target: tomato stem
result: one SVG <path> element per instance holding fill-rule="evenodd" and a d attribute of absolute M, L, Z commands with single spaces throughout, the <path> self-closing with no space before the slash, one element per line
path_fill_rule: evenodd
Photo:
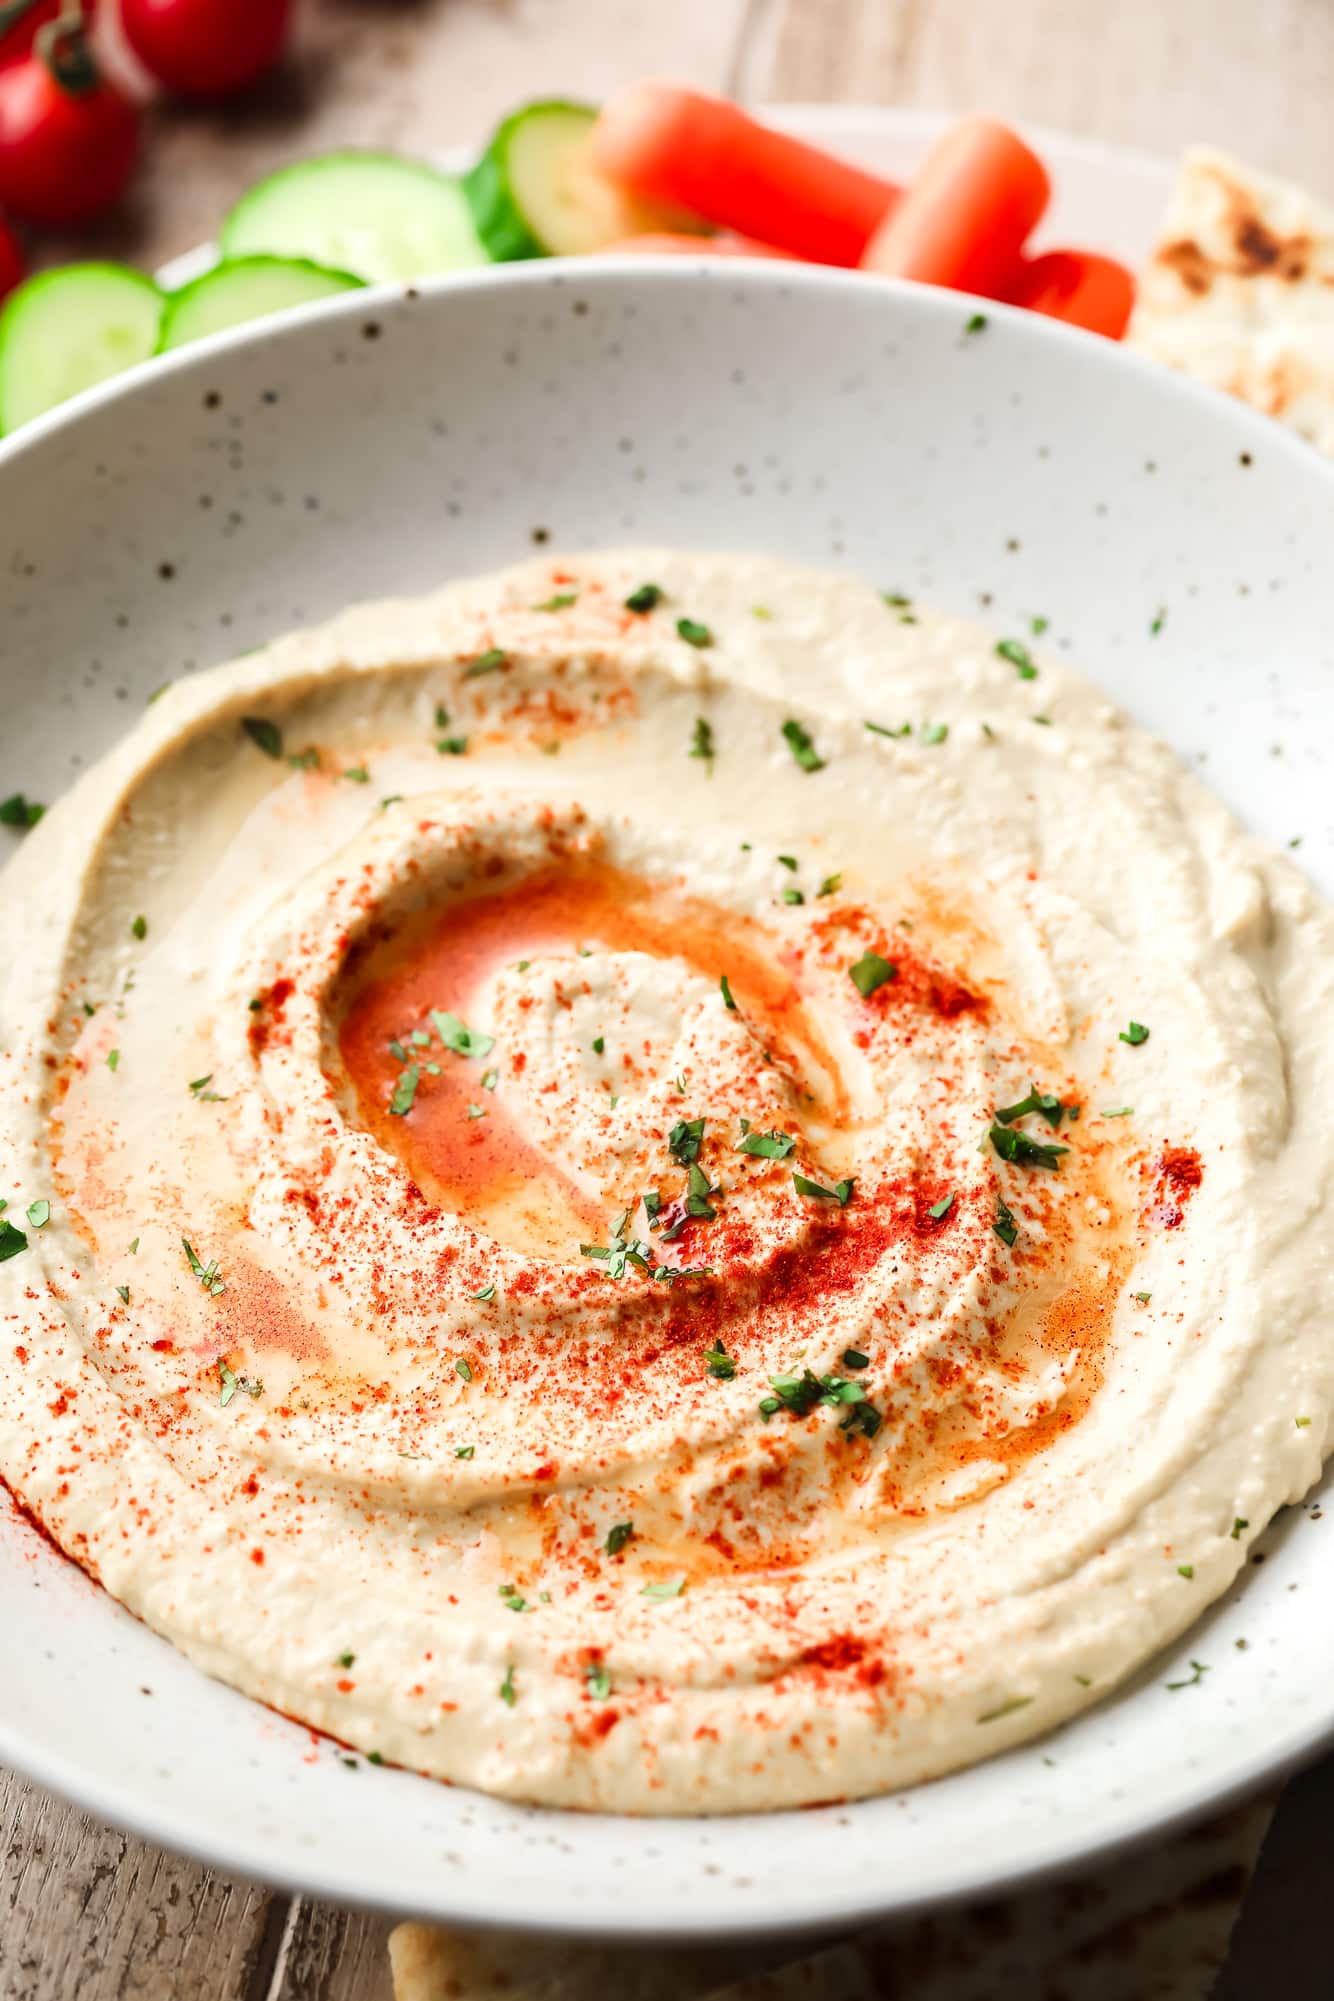
<path fill-rule="evenodd" d="M 100 83 L 100 71 L 88 37 L 83 12 L 82 0 L 67 0 L 62 14 L 39 29 L 34 39 L 34 52 L 47 67 L 61 88 L 72 96 L 86 95 Z"/>

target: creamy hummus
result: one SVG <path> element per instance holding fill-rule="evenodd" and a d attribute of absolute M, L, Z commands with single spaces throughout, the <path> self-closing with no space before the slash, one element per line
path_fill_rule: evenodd
<path fill-rule="evenodd" d="M 1334 1350 L 1326 1331 L 1334 1159 L 1334 920 L 1294 866 L 1247 835 L 1177 759 L 1022 632 L 998 638 L 850 581 L 765 561 L 640 550 L 527 566 L 419 601 L 373 605 L 173 687 L 24 842 L 5 879 L 12 934 L 0 1028 L 0 1474 L 72 1558 L 209 1672 L 381 1759 L 519 1799 L 638 1812 L 756 1809 L 882 1791 L 984 1757 L 1095 1702 L 1228 1587 L 1269 1516 L 1317 1476 L 1334 1403 Z"/>

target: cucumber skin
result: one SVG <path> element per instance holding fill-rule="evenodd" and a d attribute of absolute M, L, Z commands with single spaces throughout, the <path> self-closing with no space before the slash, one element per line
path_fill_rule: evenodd
<path fill-rule="evenodd" d="M 230 324 L 237 326 L 251 324 L 260 319 L 273 317 L 300 304 L 311 303 L 322 297 L 335 297 L 344 292 L 366 288 L 366 281 L 352 274 L 320 265 L 309 259 L 273 257 L 259 254 L 236 259 L 225 259 L 198 278 L 165 297 L 156 353 L 160 355 L 176 351 L 207 335 L 177 341 L 172 337 L 183 309 L 223 274 L 259 269 L 299 270 L 342 281 L 339 285 L 286 308 L 281 307 Z"/>
<path fill-rule="evenodd" d="M 571 100 L 539 100 L 521 107 L 502 122 L 475 166 L 465 175 L 463 183 L 479 237 L 494 262 L 517 261 L 548 257 L 553 254 L 534 234 L 511 195 L 508 156 L 512 135 L 519 124 L 536 112 L 560 112 L 587 116 L 591 124 L 598 112 L 595 106 Z"/>
<path fill-rule="evenodd" d="M 109 260 L 86 260 L 34 274 L 17 286 L 0 305 L 0 437 L 12 435 L 24 425 L 60 406 L 68 397 L 61 398 L 14 422 L 10 421 L 5 407 L 3 354 L 13 330 L 35 300 L 73 273 L 89 277 L 104 275 L 120 281 L 131 279 L 145 293 L 155 296 L 159 310 L 159 328 L 166 306 L 166 296 L 151 278 L 130 266 Z M 154 355 L 154 348 L 126 367 L 139 366 Z M 106 382 L 115 378 L 116 371 L 99 379 Z"/>

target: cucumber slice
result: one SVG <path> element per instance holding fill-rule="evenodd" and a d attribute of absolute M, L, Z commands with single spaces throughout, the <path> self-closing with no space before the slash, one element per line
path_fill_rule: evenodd
<path fill-rule="evenodd" d="M 94 262 L 67 266 L 29 279 L 11 294 L 0 311 L 0 433 L 8 433 L 73 396 L 149 358 L 156 350 L 164 300 L 157 286 L 141 273 L 114 263 Z"/>
<path fill-rule="evenodd" d="M 460 182 L 425 165 L 387 153 L 342 150 L 281 169 L 246 192 L 224 220 L 220 238 L 223 255 L 227 260 L 258 254 L 303 258 L 372 282 L 406 282 L 427 275 L 485 264 L 489 259 L 476 234 Z"/>
<path fill-rule="evenodd" d="M 303 260 L 256 256 L 224 262 L 168 297 L 160 326 L 159 352 L 169 351 L 224 329 L 364 286 L 362 279 Z"/>
<path fill-rule="evenodd" d="M 545 101 L 525 106 L 502 122 L 482 157 L 464 181 L 477 230 L 491 257 L 497 261 L 594 252 L 625 237 L 652 231 L 701 228 L 676 213 L 642 203 L 622 193 L 592 165 L 589 146 L 597 108 L 565 101 Z"/>

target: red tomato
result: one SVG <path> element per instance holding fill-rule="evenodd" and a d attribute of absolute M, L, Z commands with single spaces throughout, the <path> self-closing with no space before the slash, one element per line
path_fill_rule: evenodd
<path fill-rule="evenodd" d="M 0 0 L 0 68 L 23 59 L 29 52 L 38 29 L 67 9 L 67 0 Z M 96 11 L 96 0 L 84 0 L 84 15 L 90 22 Z"/>
<path fill-rule="evenodd" d="M 0 300 L 20 282 L 24 274 L 23 256 L 18 240 L 1 218 L 0 221 Z"/>
<path fill-rule="evenodd" d="M 173 92 L 194 97 L 219 97 L 252 83 L 276 62 L 287 40 L 293 13 L 293 0 L 122 0 L 121 13 L 125 36 L 136 56 L 158 81 Z"/>
<path fill-rule="evenodd" d="M 101 212 L 118 200 L 133 172 L 138 154 L 139 114 L 130 100 L 100 76 L 83 36 L 76 32 L 48 40 L 25 60 L 0 72 L 0 204 L 21 219 L 53 228 L 78 223 Z"/>

